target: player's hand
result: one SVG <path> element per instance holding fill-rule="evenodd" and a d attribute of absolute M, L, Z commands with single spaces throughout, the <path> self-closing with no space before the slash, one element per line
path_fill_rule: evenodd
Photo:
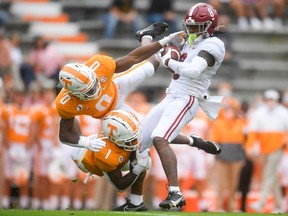
<path fill-rule="evenodd" d="M 150 168 L 151 168 L 152 161 L 150 156 L 149 153 L 149 149 L 147 149 L 140 153 L 139 151 L 136 152 L 136 156 L 137 164 L 134 166 L 133 171 L 136 175 L 138 175 L 142 172 L 148 170 Z"/>
<path fill-rule="evenodd" d="M 81 136 L 78 142 L 78 144 L 82 147 L 86 148 L 94 152 L 99 152 L 102 148 L 106 146 L 106 142 L 98 138 L 98 136 L 92 135 L 91 136 L 85 137 L 86 136 Z"/>
<path fill-rule="evenodd" d="M 163 47 L 170 42 L 172 42 L 175 37 L 180 37 L 178 36 L 183 34 L 183 31 L 179 31 L 174 33 L 173 33 L 169 35 L 158 41 L 162 47 Z"/>
<path fill-rule="evenodd" d="M 171 53 L 172 49 L 170 48 L 168 48 L 167 52 L 160 58 L 162 63 L 164 67 L 168 68 L 168 59 L 169 59 L 173 58 L 171 57 Z"/>

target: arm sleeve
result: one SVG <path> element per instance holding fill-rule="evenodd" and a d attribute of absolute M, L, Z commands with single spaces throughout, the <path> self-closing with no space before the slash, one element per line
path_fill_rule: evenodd
<path fill-rule="evenodd" d="M 191 63 L 181 62 L 176 61 L 172 59 L 169 60 L 168 65 L 175 73 L 180 75 L 181 76 L 192 79 L 196 78 L 206 69 L 208 65 L 206 60 L 204 58 L 197 56 L 193 58 Z"/>

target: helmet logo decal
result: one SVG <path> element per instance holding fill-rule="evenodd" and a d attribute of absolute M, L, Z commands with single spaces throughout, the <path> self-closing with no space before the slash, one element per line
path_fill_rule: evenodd
<path fill-rule="evenodd" d="M 114 131 L 117 131 L 117 127 L 109 123 L 108 123 L 107 127 L 110 129 L 109 136 L 112 136 Z"/>
<path fill-rule="evenodd" d="M 68 89 L 68 85 L 72 85 L 72 81 L 65 78 L 66 77 L 61 77 L 61 81 L 65 83 L 65 88 Z"/>

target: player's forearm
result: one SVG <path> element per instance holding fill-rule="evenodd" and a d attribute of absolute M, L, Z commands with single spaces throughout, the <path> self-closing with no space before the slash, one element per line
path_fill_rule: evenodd
<path fill-rule="evenodd" d="M 131 170 L 130 172 L 121 178 L 120 179 L 119 178 L 117 182 L 113 182 L 116 188 L 120 191 L 122 191 L 126 189 L 132 185 L 137 179 L 139 175 L 134 174 Z"/>
<path fill-rule="evenodd" d="M 138 63 L 144 60 L 145 60 L 160 50 L 162 47 L 159 42 L 153 42 L 155 43 L 148 44 L 137 48 L 132 51 L 128 54 L 128 57 L 132 58 L 135 62 L 136 63 Z"/>
<path fill-rule="evenodd" d="M 201 57 L 196 56 L 192 61 L 191 63 L 179 62 L 172 59 L 168 62 L 168 66 L 177 74 L 179 74 L 179 75 L 190 79 L 194 79 L 198 77 L 207 67 L 208 66 L 206 60 Z"/>
<path fill-rule="evenodd" d="M 67 120 L 63 119 L 60 119 L 59 138 L 62 143 L 68 145 L 75 147 L 80 147 L 78 144 L 81 134 L 79 123 L 75 118 Z"/>

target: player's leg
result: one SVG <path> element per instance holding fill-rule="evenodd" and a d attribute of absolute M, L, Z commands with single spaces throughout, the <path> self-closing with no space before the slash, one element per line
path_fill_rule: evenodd
<path fill-rule="evenodd" d="M 172 140 L 180 133 L 182 129 L 196 114 L 198 107 L 198 101 L 193 97 L 189 96 L 185 97 L 181 97 L 169 95 L 164 99 L 170 102 L 165 106 L 165 109 L 158 123 L 151 136 L 153 139 L 153 143 L 158 153 L 169 184 L 168 188 L 169 192 L 168 196 L 164 201 L 159 204 L 160 207 L 169 209 L 175 207 L 181 207 L 186 204 L 183 196 L 180 190 L 178 179 L 177 168 L 177 159 L 173 150 L 169 145 Z"/>

